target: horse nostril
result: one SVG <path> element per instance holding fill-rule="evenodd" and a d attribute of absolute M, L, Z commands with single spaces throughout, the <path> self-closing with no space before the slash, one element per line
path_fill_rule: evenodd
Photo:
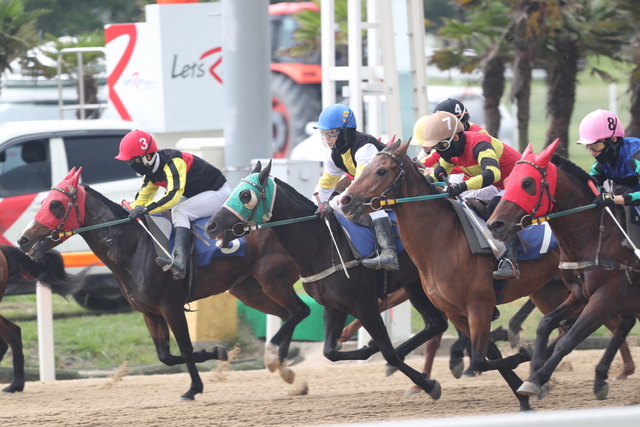
<path fill-rule="evenodd" d="M 29 243 L 29 239 L 28 238 L 24 236 L 20 236 L 18 239 L 17 243 L 21 246 L 27 245 Z"/>
<path fill-rule="evenodd" d="M 340 205 L 343 206 L 347 206 L 352 202 L 352 198 L 349 196 L 343 196 L 340 201 Z"/>
<path fill-rule="evenodd" d="M 499 220 L 494 220 L 490 225 L 489 223 L 489 227 L 494 230 L 501 230 L 504 228 L 505 224 L 503 221 Z"/>

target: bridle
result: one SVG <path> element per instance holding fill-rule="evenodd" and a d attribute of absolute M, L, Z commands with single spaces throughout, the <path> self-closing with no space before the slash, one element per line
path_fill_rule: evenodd
<path fill-rule="evenodd" d="M 56 229 L 52 231 L 48 237 L 53 241 L 59 241 L 62 237 L 64 232 L 63 227 L 64 229 L 65 222 L 68 218 L 73 207 L 75 207 L 78 217 L 78 223 L 82 226 L 83 220 L 81 215 L 81 211 L 77 201 L 78 190 L 72 193 L 64 190 L 58 187 L 52 187 L 51 190 L 56 190 L 69 197 L 69 201 L 62 219 L 60 223 Z"/>
<path fill-rule="evenodd" d="M 551 192 L 551 188 L 547 179 L 547 168 L 542 168 L 533 162 L 522 159 L 515 163 L 516 165 L 522 163 L 531 165 L 541 174 L 539 198 L 531 213 L 524 215 L 521 219 L 519 225 L 523 228 L 527 228 L 522 226 L 526 218 L 529 220 L 529 226 L 533 225 L 533 220 L 536 216 L 538 209 L 543 205 L 543 197 L 546 195 L 549 202 L 549 211 L 551 211 L 555 205 L 556 202 Z"/>
<path fill-rule="evenodd" d="M 364 205 L 369 206 L 374 210 L 378 210 L 383 209 L 384 204 L 380 202 L 387 200 L 387 195 L 396 184 L 400 181 L 400 190 L 402 195 L 404 195 L 404 183 L 405 171 L 403 167 L 405 157 L 399 158 L 394 154 L 390 152 L 384 151 L 379 151 L 376 156 L 383 155 L 387 155 L 397 163 L 399 167 L 400 171 L 391 184 L 382 192 L 380 196 L 374 197 L 368 203 L 364 203 Z"/>
<path fill-rule="evenodd" d="M 243 217 L 239 214 L 235 215 L 241 219 L 241 221 L 233 225 L 231 229 L 232 234 L 236 237 L 241 237 L 247 232 L 251 230 L 252 224 L 249 224 L 252 219 L 255 224 L 256 222 L 254 218 L 261 204 L 264 205 L 265 212 L 271 216 L 271 211 L 266 198 L 267 185 L 261 185 L 242 177 L 241 181 L 254 187 L 258 191 L 257 198 L 254 208 L 250 208 L 250 213 L 247 217 Z"/>

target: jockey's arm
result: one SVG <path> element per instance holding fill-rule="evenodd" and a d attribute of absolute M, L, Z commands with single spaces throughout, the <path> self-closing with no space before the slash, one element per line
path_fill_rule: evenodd
<path fill-rule="evenodd" d="M 167 191 L 161 198 L 147 205 L 150 213 L 158 213 L 170 209 L 179 203 L 186 187 L 187 171 L 187 163 L 181 158 L 176 157 L 172 159 L 164 166 L 164 170 L 167 181 Z"/>
<path fill-rule="evenodd" d="M 313 193 L 317 193 L 321 203 L 322 202 L 329 200 L 333 192 L 335 187 L 345 172 L 336 166 L 330 156 L 325 161 L 324 171 L 317 184 Z"/>
<path fill-rule="evenodd" d="M 482 170 L 481 174 L 473 177 L 466 181 L 467 189 L 472 190 L 486 187 L 500 181 L 501 175 L 499 160 L 496 152 L 489 142 L 483 141 L 474 146 L 474 156 L 477 160 Z"/>

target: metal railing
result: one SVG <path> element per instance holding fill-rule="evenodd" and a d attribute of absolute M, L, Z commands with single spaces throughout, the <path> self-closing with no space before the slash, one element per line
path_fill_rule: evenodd
<path fill-rule="evenodd" d="M 82 58 L 84 53 L 95 52 L 100 52 L 106 56 L 106 48 L 102 47 L 78 47 L 76 48 L 65 48 L 60 50 L 58 54 L 57 65 L 58 96 L 58 100 L 60 115 L 60 120 L 63 120 L 63 112 L 66 110 L 78 110 L 80 113 L 80 120 L 86 120 L 86 110 L 95 109 L 105 109 L 108 105 L 105 103 L 91 104 L 85 104 L 84 89 L 84 66 Z M 61 77 L 62 73 L 62 65 L 61 60 L 63 54 L 76 53 L 77 55 L 78 67 L 78 84 L 79 104 L 64 105 L 62 90 L 62 81 Z"/>

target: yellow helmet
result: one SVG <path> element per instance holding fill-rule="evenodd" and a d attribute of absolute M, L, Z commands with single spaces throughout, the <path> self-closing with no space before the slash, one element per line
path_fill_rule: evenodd
<path fill-rule="evenodd" d="M 413 135 L 411 141 L 411 145 L 422 145 L 424 142 L 423 131 L 424 133 L 424 126 L 426 122 L 430 115 L 425 115 L 417 120 L 413 128 Z"/>
<path fill-rule="evenodd" d="M 452 140 L 454 135 L 460 132 L 464 131 L 464 127 L 458 118 L 451 113 L 443 111 L 438 111 L 431 115 L 425 123 L 423 131 L 423 146 L 432 147 L 444 140 Z"/>

